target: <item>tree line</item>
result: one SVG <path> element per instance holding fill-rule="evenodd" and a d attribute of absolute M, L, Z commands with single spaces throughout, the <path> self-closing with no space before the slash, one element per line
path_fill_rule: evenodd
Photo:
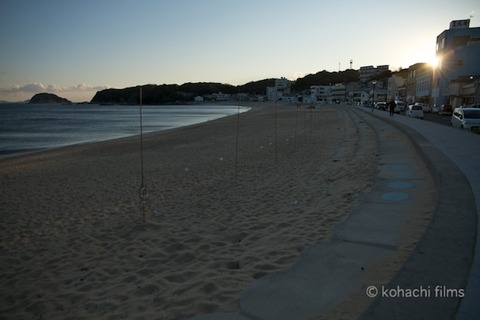
<path fill-rule="evenodd" d="M 151 84 L 142 86 L 142 103 L 147 105 L 180 103 L 192 102 L 195 96 L 204 96 L 221 92 L 227 94 L 233 94 L 244 93 L 252 95 L 264 95 L 267 87 L 275 86 L 275 79 L 271 78 L 257 81 L 253 81 L 245 84 L 236 86 L 228 84 L 209 82 L 185 83 L 181 85 L 175 84 L 169 84 L 155 85 Z M 359 78 L 358 70 L 349 69 L 341 72 L 329 72 L 324 70 L 298 79 L 292 83 L 292 90 L 299 92 L 307 90 L 313 85 L 327 85 L 337 83 L 356 82 Z M 97 92 L 90 103 L 99 104 L 138 104 L 140 97 L 140 86 L 121 89 L 108 89 Z"/>

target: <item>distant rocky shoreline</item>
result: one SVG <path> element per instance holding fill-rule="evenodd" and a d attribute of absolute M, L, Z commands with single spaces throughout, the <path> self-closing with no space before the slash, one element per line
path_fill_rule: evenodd
<path fill-rule="evenodd" d="M 264 96 L 268 87 L 274 87 L 276 82 L 275 78 L 270 78 L 256 81 L 252 81 L 242 85 L 232 85 L 223 83 L 209 82 L 185 83 L 181 85 L 175 84 L 167 84 L 157 85 L 151 84 L 128 87 L 120 89 L 111 88 L 98 91 L 90 101 L 81 104 L 120 105 L 135 105 L 140 103 L 140 87 L 142 90 L 142 103 L 146 105 L 179 104 L 185 104 L 196 102 L 196 98 L 200 97 L 202 101 L 225 101 L 227 96 L 240 96 L 239 100 L 245 100 L 250 96 Z M 291 82 L 291 90 L 294 92 L 301 92 L 308 91 L 312 85 L 329 85 L 333 83 L 355 82 L 359 82 L 359 74 L 358 70 L 349 69 L 341 72 L 329 72 L 325 70 L 299 78 Z M 32 97 L 29 103 L 34 104 L 72 104 L 72 102 L 66 99 L 50 93 L 39 93 Z M 386 79 L 391 74 L 383 74 L 382 77 Z M 224 97 L 219 100 L 218 95 Z"/>
<path fill-rule="evenodd" d="M 30 99 L 29 104 L 71 104 L 73 103 L 69 100 L 65 98 L 60 97 L 54 94 L 48 93 L 38 93 L 40 94 L 36 94 Z"/>

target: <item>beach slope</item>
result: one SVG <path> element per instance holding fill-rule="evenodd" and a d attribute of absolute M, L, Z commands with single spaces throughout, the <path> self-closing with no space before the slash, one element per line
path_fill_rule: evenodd
<path fill-rule="evenodd" d="M 22 318 L 106 318 L 143 316 L 147 318 L 180 319 L 211 312 L 229 312 L 237 310 L 240 294 L 256 279 L 271 273 L 284 270 L 295 262 L 303 248 L 329 240 L 333 227 L 346 219 L 351 208 L 361 203 L 362 196 L 373 186 L 377 166 L 375 134 L 338 107 L 307 109 L 289 105 L 257 104 L 248 112 L 205 123 L 144 136 L 144 180 L 149 195 L 145 210 L 147 223 L 143 223 L 138 191 L 141 183 L 139 136 L 59 149 L 0 161 L 0 219 L 2 254 L 0 260 L 2 270 L 0 312 L 2 316 Z"/>

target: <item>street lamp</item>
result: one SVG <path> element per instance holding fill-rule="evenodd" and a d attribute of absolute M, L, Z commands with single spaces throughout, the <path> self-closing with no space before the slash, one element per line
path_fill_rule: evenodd
<path fill-rule="evenodd" d="M 372 112 L 373 112 L 375 104 L 375 93 L 376 81 L 372 81 L 373 89 L 372 104 Z"/>

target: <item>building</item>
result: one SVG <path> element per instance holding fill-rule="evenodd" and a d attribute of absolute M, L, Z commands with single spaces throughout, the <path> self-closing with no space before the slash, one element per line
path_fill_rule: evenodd
<path fill-rule="evenodd" d="M 415 96 L 415 102 L 419 102 L 431 105 L 431 85 L 433 73 L 431 66 L 427 65 L 427 67 L 422 69 L 418 72 L 416 77 Z"/>
<path fill-rule="evenodd" d="M 393 100 L 406 102 L 406 92 L 407 76 L 406 72 L 402 71 L 392 75 L 388 80 L 387 95 L 387 101 Z"/>
<path fill-rule="evenodd" d="M 406 82 L 406 97 L 405 102 L 408 104 L 412 104 L 416 102 L 420 102 L 430 104 L 431 91 L 431 87 L 433 71 L 432 67 L 426 63 L 417 63 L 408 67 L 408 76 Z"/>
<path fill-rule="evenodd" d="M 315 86 L 310 86 L 309 92 L 309 96 L 303 98 L 303 103 L 347 103 L 347 92 L 345 84 L 340 83 L 332 86 L 319 85 Z"/>
<path fill-rule="evenodd" d="M 449 83 L 448 91 L 450 100 L 450 103 L 454 106 L 458 106 L 463 105 L 467 106 L 473 104 L 480 104 L 480 99 L 479 84 L 480 76 L 465 76 L 463 77 L 459 77 Z"/>
<path fill-rule="evenodd" d="M 389 71 L 389 65 L 380 65 L 376 67 L 372 66 L 366 66 L 360 67 L 359 72 L 359 80 L 360 82 L 365 83 L 375 78 L 376 76 L 381 74 L 381 73 Z"/>
<path fill-rule="evenodd" d="M 368 102 L 371 98 L 370 94 L 366 91 L 358 90 L 353 90 L 348 92 L 347 97 L 347 102 L 345 103 L 352 105 L 360 105 Z"/>
<path fill-rule="evenodd" d="M 368 100 L 368 98 L 367 98 L 368 94 L 366 90 L 362 85 L 360 82 L 349 82 L 345 84 L 346 95 L 346 99 L 345 103 L 347 104 L 356 105 Z"/>
<path fill-rule="evenodd" d="M 279 79 L 275 79 L 275 88 L 277 88 L 277 90 L 282 90 L 285 94 L 289 94 L 290 92 L 290 88 L 292 83 L 293 82 L 283 77 Z"/>
<path fill-rule="evenodd" d="M 329 100 L 331 88 L 331 86 L 310 86 L 310 91 L 311 101 L 315 103 L 326 103 L 330 102 Z"/>
<path fill-rule="evenodd" d="M 279 79 L 275 79 L 275 86 L 273 87 L 267 87 L 266 90 L 266 94 L 268 101 L 275 101 L 282 100 L 282 97 L 289 95 L 291 92 L 291 87 L 292 81 L 289 80 L 283 77 Z"/>
<path fill-rule="evenodd" d="M 276 87 L 266 87 L 266 96 L 268 101 L 276 101 L 282 98 L 282 92 L 278 92 Z"/>
<path fill-rule="evenodd" d="M 236 96 L 236 100 L 241 101 L 248 101 L 250 99 L 250 95 L 247 93 L 237 93 Z"/>
<path fill-rule="evenodd" d="M 408 74 L 406 82 L 406 101 L 404 101 L 408 104 L 412 104 L 417 101 L 416 100 L 416 88 L 417 74 L 422 72 L 423 69 L 428 67 L 427 63 L 417 63 L 410 66 L 409 66 L 408 70 Z"/>
<path fill-rule="evenodd" d="M 333 86 L 331 86 L 331 93 L 330 91 L 331 101 L 333 103 L 345 103 L 346 101 L 346 86 L 343 84 L 336 84 Z"/>
<path fill-rule="evenodd" d="M 231 95 L 230 94 L 226 94 L 221 92 L 217 93 L 214 93 L 212 94 L 213 100 L 218 101 L 227 101 L 231 99 Z"/>
<path fill-rule="evenodd" d="M 450 22 L 450 28 L 437 36 L 436 43 L 436 55 L 439 61 L 438 66 L 434 69 L 433 74 L 431 95 L 433 104 L 441 105 L 446 104 L 450 104 L 454 107 L 464 103 L 469 97 L 458 96 L 461 92 L 455 88 L 459 87 L 451 83 L 454 82 L 460 83 L 464 79 L 470 79 L 471 86 L 475 92 L 470 93 L 470 98 L 478 95 L 478 75 L 480 75 L 480 27 L 472 28 L 469 27 L 470 20 L 459 20 Z"/>

